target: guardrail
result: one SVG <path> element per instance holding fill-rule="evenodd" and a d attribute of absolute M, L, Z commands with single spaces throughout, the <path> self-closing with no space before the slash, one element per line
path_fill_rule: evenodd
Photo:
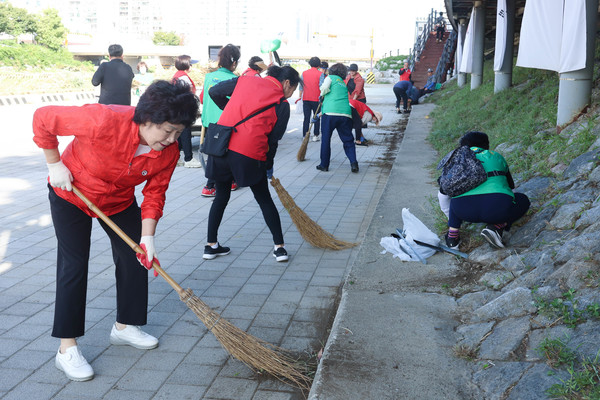
<path fill-rule="evenodd" d="M 416 62 L 419 61 L 421 55 L 424 50 L 426 43 L 429 38 L 430 34 L 434 31 L 436 18 L 439 12 L 432 9 L 425 21 L 422 32 L 415 38 L 415 43 L 412 49 L 409 50 L 409 69 L 413 70 Z M 446 26 L 446 31 L 453 31 L 451 26 L 445 18 L 444 22 Z"/>
<path fill-rule="evenodd" d="M 436 68 L 435 75 L 435 82 L 441 82 L 445 81 L 444 76 L 449 71 L 446 71 L 447 65 L 451 63 L 451 58 L 456 48 L 457 41 L 458 35 L 456 31 L 452 31 L 444 45 L 444 48 L 441 56 Z"/>

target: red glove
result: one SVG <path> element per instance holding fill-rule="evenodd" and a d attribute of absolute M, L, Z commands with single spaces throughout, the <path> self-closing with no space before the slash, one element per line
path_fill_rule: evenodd
<path fill-rule="evenodd" d="M 153 266 L 153 260 L 160 266 L 154 246 L 154 236 L 143 236 L 141 239 L 140 246 L 145 253 L 137 253 L 136 257 L 142 266 L 146 268 L 147 270 L 151 270 Z M 158 276 L 158 272 L 154 269 L 154 277 Z"/>

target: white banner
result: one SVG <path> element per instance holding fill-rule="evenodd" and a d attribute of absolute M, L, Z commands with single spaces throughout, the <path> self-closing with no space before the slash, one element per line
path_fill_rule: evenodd
<path fill-rule="evenodd" d="M 585 0 L 529 0 L 525 3 L 525 7 L 520 36 L 520 43 L 516 66 L 551 70 L 561 72 L 567 72 L 584 68 L 586 59 L 586 23 Z"/>
<path fill-rule="evenodd" d="M 474 42 L 473 37 L 475 29 L 475 23 L 476 15 L 474 7 L 473 7 L 470 20 L 467 29 L 464 43 L 462 52 L 461 63 L 459 68 L 459 72 L 466 73 L 472 73 L 473 53 L 473 48 Z"/>
<path fill-rule="evenodd" d="M 507 35 L 507 13 L 506 0 L 497 0 L 496 36 L 495 48 L 494 63 L 494 71 L 500 71 L 504 62 L 505 53 L 507 42 L 506 43 Z M 510 45 L 513 45 L 512 40 Z M 512 15 L 511 18 L 515 18 Z"/>

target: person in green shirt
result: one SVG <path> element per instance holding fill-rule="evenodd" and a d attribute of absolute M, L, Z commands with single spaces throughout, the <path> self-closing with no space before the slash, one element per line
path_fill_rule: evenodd
<path fill-rule="evenodd" d="M 445 236 L 447 246 L 454 249 L 458 248 L 460 241 L 459 230 L 463 221 L 475 223 L 487 223 L 481 234 L 493 248 L 505 248 L 502 237 L 504 232 L 509 230 L 512 224 L 527 213 L 531 203 L 525 194 L 512 192 L 515 186 L 506 161 L 502 155 L 489 149 L 489 139 L 486 133 L 471 130 L 461 137 L 459 146 L 469 146 L 475 153 L 477 158 L 482 164 L 488 176 L 487 180 L 473 189 L 451 199 L 449 211 L 448 232 Z"/>
<path fill-rule="evenodd" d="M 227 44 L 218 53 L 218 68 L 216 71 L 206 74 L 203 89 L 201 96 L 203 105 L 202 112 L 202 125 L 205 130 L 211 123 L 217 123 L 221 115 L 223 110 L 219 108 L 209 96 L 209 89 L 220 82 L 229 80 L 238 77 L 234 72 L 237 67 L 241 53 L 238 47 L 232 44 Z M 202 197 L 215 197 L 216 193 L 215 185 L 215 181 L 207 178 L 207 182 L 201 193 Z M 237 184 L 233 181 L 231 190 L 237 190 Z"/>

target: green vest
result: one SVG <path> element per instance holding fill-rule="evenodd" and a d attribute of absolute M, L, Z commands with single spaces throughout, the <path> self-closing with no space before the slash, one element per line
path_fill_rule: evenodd
<path fill-rule="evenodd" d="M 323 102 L 323 114 L 332 114 L 352 116 L 351 109 L 348 97 L 348 90 L 343 79 L 336 75 L 328 75 L 332 82 L 330 88 L 330 93 L 325 94 Z"/>
<path fill-rule="evenodd" d="M 488 176 L 487 180 L 475 188 L 457 197 L 482 194 L 499 193 L 507 194 L 514 198 L 514 194 L 508 185 L 508 181 L 505 175 L 500 175 L 498 176 Z M 508 166 L 502 155 L 490 150 L 486 150 L 476 147 L 470 147 L 476 154 L 477 159 L 481 162 L 486 172 L 498 171 L 501 172 L 508 173 Z"/>
<path fill-rule="evenodd" d="M 233 72 L 225 68 L 220 68 L 216 71 L 206 74 L 203 89 L 202 125 L 207 128 L 210 123 L 216 123 L 219 119 L 223 110 L 220 109 L 209 96 L 209 89 L 213 86 L 223 81 L 229 80 L 238 77 Z"/>

